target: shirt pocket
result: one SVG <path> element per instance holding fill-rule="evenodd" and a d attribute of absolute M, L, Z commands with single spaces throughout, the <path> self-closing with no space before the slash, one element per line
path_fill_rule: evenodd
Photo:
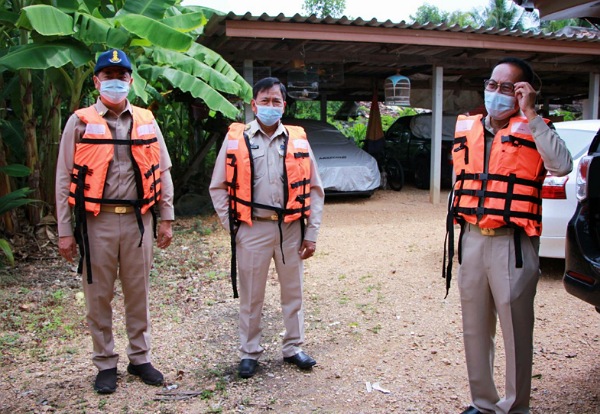
<path fill-rule="evenodd" d="M 266 155 L 265 148 L 259 145 L 258 146 L 251 148 L 251 153 L 254 170 L 254 178 L 259 179 L 265 175 L 266 171 Z"/>

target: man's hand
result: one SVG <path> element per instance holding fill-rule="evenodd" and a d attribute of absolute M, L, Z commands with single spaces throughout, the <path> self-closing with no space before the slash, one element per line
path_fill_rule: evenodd
<path fill-rule="evenodd" d="M 313 256 L 316 249 L 316 242 L 304 240 L 300 248 L 299 253 L 302 260 L 309 258 Z"/>
<path fill-rule="evenodd" d="M 63 237 L 59 237 L 58 248 L 59 246 L 59 252 L 62 257 L 69 262 L 73 262 L 74 257 L 77 253 L 77 247 L 74 236 L 65 236 Z"/>
<path fill-rule="evenodd" d="M 515 85 L 515 96 L 518 102 L 519 106 L 521 110 L 526 116 L 530 121 L 538 115 L 535 109 L 535 104 L 537 97 L 537 93 L 533 87 L 527 82 L 516 82 Z"/>
<path fill-rule="evenodd" d="M 157 238 L 157 247 L 163 249 L 169 246 L 171 242 L 173 237 L 172 230 L 172 220 L 161 220 L 159 227 Z"/>

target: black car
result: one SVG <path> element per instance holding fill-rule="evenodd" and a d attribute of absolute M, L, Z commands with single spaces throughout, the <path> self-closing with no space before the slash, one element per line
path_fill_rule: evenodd
<path fill-rule="evenodd" d="M 384 135 L 387 158 L 397 161 L 401 168 L 403 177 L 413 181 L 416 187 L 422 189 L 429 189 L 430 183 L 430 170 L 432 123 L 431 113 L 424 113 L 415 115 L 400 117 L 388 128 Z M 444 115 L 442 119 L 442 138 L 441 183 L 442 187 L 450 187 L 452 183 L 452 150 L 456 120 L 456 115 Z"/>
<path fill-rule="evenodd" d="M 577 206 L 574 214 L 567 226 L 566 243 L 564 285 L 567 292 L 593 305 L 600 313 L 600 129 L 591 144 L 587 155 L 580 160 L 576 182 L 576 192 L 578 200 Z"/>

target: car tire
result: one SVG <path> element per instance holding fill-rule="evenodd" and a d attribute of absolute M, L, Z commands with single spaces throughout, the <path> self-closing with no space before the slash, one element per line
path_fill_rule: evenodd
<path fill-rule="evenodd" d="M 392 159 L 388 159 L 386 163 L 385 170 L 387 177 L 387 184 L 391 189 L 395 191 L 399 191 L 403 188 L 404 182 L 404 174 L 403 169 L 401 165 L 398 160 Z"/>
<path fill-rule="evenodd" d="M 415 186 L 419 189 L 430 189 L 430 169 L 429 162 L 424 158 L 419 158 L 416 163 L 414 175 L 414 182 Z"/>

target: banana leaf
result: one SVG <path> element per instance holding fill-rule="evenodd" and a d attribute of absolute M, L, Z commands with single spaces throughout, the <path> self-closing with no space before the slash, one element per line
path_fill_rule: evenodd
<path fill-rule="evenodd" d="M 159 20 L 164 18 L 165 11 L 176 4 L 177 0 L 126 0 L 124 3 L 120 13 L 127 13 L 143 15 L 152 19 Z"/>
<path fill-rule="evenodd" d="M 8 54 L 0 58 L 0 73 L 6 70 L 15 71 L 21 69 L 47 69 L 51 67 L 59 68 L 71 63 L 76 67 L 83 66 L 92 60 L 93 56 L 89 50 L 78 43 L 65 41 L 59 41 L 48 43 L 32 43 L 20 46 L 10 49 Z"/>
<path fill-rule="evenodd" d="M 3 252 L 11 266 L 14 266 L 14 258 L 11 247 L 7 240 L 3 239 L 0 239 L 0 250 Z"/>
<path fill-rule="evenodd" d="M 25 177 L 31 175 L 31 170 L 27 166 L 19 164 L 10 164 L 12 165 L 0 166 L 0 173 L 3 173 L 11 177 Z"/>
<path fill-rule="evenodd" d="M 150 42 L 154 45 L 178 51 L 185 51 L 193 44 L 195 39 L 188 35 L 180 32 L 160 22 L 141 15 L 128 14 L 118 16 L 115 20 L 131 33 Z"/>
<path fill-rule="evenodd" d="M 66 36 L 74 33 L 73 26 L 73 18 L 55 7 L 46 5 L 32 5 L 22 9 L 19 19 L 16 24 L 17 27 L 33 30 L 45 36 Z"/>
<path fill-rule="evenodd" d="M 160 66 L 167 65 L 200 78 L 206 82 L 212 87 L 220 91 L 232 94 L 238 94 L 242 88 L 239 84 L 200 61 L 184 54 L 160 48 L 147 49 L 147 55 L 150 55 L 155 63 Z"/>
<path fill-rule="evenodd" d="M 25 198 L 31 191 L 29 188 L 25 187 L 16 190 L 10 193 L 0 197 L 0 215 L 4 214 L 4 213 L 21 206 L 29 204 L 37 201 L 37 200 Z"/>
<path fill-rule="evenodd" d="M 167 81 L 174 87 L 189 93 L 196 98 L 203 100 L 210 109 L 221 112 L 222 114 L 231 119 L 235 119 L 239 114 L 239 110 L 231 103 L 214 89 L 203 81 L 191 75 L 175 69 L 149 65 L 141 65 L 138 69 L 140 73 L 147 79 L 154 81 L 158 80 L 158 78 L 162 78 Z"/>

